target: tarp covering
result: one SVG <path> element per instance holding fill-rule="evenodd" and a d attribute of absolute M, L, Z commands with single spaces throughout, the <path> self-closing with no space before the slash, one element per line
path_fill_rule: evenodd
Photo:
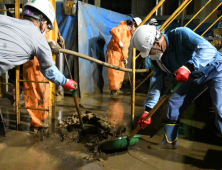
<path fill-rule="evenodd" d="M 64 14 L 63 7 L 63 2 L 56 2 L 56 18 L 59 29 L 60 32 L 62 36 L 65 40 L 65 45 L 66 49 L 70 50 L 77 51 L 77 44 L 75 40 L 77 39 L 75 29 L 78 27 L 75 27 L 75 24 L 77 24 L 76 19 L 78 17 L 74 16 L 68 16 Z M 73 70 L 73 57 L 70 57 L 68 54 L 67 56 L 69 63 L 70 69 Z M 65 68 L 64 73 L 65 77 L 70 78 L 66 65 Z"/>
<path fill-rule="evenodd" d="M 111 38 L 111 34 L 109 32 L 112 28 L 117 26 L 120 21 L 124 20 L 131 19 L 131 17 L 118 13 L 81 2 L 79 2 L 78 5 L 78 47 L 79 53 L 81 53 L 106 62 L 105 52 L 106 52 L 108 44 Z M 101 92 L 108 89 L 107 67 L 102 66 L 84 59 L 79 58 L 79 80 L 80 90 L 81 94 L 86 93 L 92 93 L 96 91 L 100 91 Z M 131 51 L 129 55 L 131 57 Z M 131 60 L 128 60 L 130 64 Z"/>

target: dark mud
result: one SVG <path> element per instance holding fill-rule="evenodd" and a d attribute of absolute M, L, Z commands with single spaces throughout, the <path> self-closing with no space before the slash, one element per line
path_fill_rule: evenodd
<path fill-rule="evenodd" d="M 75 142 L 84 144 L 88 149 L 89 151 L 94 153 L 96 154 L 101 153 L 98 143 L 101 143 L 102 141 L 109 140 L 126 135 L 126 127 L 123 125 L 117 125 L 115 126 L 105 118 L 100 116 L 95 115 L 95 114 L 90 111 L 86 111 L 81 113 L 84 126 L 82 128 L 79 122 L 78 113 L 76 112 L 68 117 L 66 120 L 63 120 L 63 123 L 57 123 L 57 131 L 60 135 L 60 139 L 63 143 L 64 140 L 71 140 Z"/>

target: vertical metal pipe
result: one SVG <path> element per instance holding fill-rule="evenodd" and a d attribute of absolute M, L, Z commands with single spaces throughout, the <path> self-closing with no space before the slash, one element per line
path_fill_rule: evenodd
<path fill-rule="evenodd" d="M 101 5 L 101 0 L 94 0 L 94 5 L 100 7 Z"/>
<path fill-rule="evenodd" d="M 20 120 L 20 107 L 19 109 L 20 101 L 20 94 L 19 96 L 20 92 L 19 80 L 20 70 L 20 66 L 17 66 L 16 69 L 16 118 L 17 118 L 16 120 L 17 130 L 19 130 Z M 15 0 L 15 18 L 19 18 L 20 16 L 20 0 Z"/>
<path fill-rule="evenodd" d="M 160 16 L 164 15 L 164 5 L 163 4 L 156 10 L 155 14 L 156 16 Z M 157 6 L 160 0 L 156 0 L 156 4 Z"/>
<path fill-rule="evenodd" d="M 198 27 L 199 28 L 202 24 L 204 21 L 205 23 L 205 20 L 209 18 L 214 12 L 215 10 L 216 12 L 217 8 L 218 8 L 222 5 L 222 1 L 208 16 L 192 31 L 196 31 Z"/>
<path fill-rule="evenodd" d="M 55 120 L 54 122 L 55 118 L 55 84 L 54 84 L 51 82 L 49 82 L 49 117 L 48 115 L 49 130 L 50 132 L 54 132 L 55 130 L 55 125 L 54 127 Z M 53 24 L 54 26 L 54 30 L 50 31 L 49 35 L 50 39 L 55 40 L 53 41 L 57 41 L 56 38 L 56 34 L 58 30 L 57 30 L 58 28 L 56 24 L 56 19 Z M 55 0 L 49 0 L 52 4 L 55 10 L 56 10 L 56 5 Z M 53 55 L 53 60 L 56 61 L 56 55 Z"/>
<path fill-rule="evenodd" d="M 196 14 L 190 19 L 184 27 L 186 27 L 198 14 L 207 6 L 210 1 L 211 3 L 211 0 L 209 0 Z"/>
<path fill-rule="evenodd" d="M 136 50 L 133 46 L 132 51 L 132 87 L 131 91 L 132 89 L 131 96 L 131 118 L 132 124 L 134 123 L 135 111 L 135 69 L 136 65 L 135 61 L 136 62 L 135 58 L 136 54 Z"/>

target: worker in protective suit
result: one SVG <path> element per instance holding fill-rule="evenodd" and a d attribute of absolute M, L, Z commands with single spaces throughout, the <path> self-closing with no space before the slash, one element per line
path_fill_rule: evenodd
<path fill-rule="evenodd" d="M 131 36 L 134 32 L 136 28 L 142 21 L 140 18 L 136 17 L 131 20 L 124 21 L 120 21 L 119 25 L 118 26 L 111 29 L 110 32 L 112 36 L 110 41 L 107 47 L 106 55 L 107 61 L 107 63 L 117 66 L 121 67 L 125 67 L 125 64 L 127 64 L 128 54 L 128 49 L 130 45 Z M 125 72 L 109 68 L 108 69 L 108 74 L 109 90 L 111 90 L 111 95 L 116 94 L 117 94 L 117 91 L 121 88 L 124 78 Z"/>
<path fill-rule="evenodd" d="M 44 109 L 48 109 L 49 107 L 49 84 L 47 83 L 24 82 L 23 85 L 24 99 L 25 103 L 25 107 L 34 108 Z M 23 79 L 26 80 L 42 81 L 46 81 L 48 80 L 44 77 L 39 68 L 39 62 L 35 55 L 34 60 L 25 63 L 23 66 Z M 44 111 L 38 110 L 27 109 L 27 111 L 31 117 L 31 129 L 35 128 L 48 127 L 47 122 L 43 121 L 48 117 L 48 111 Z M 54 47 L 56 47 L 52 44 L 56 44 L 58 48 L 60 48 L 56 43 L 49 38 L 49 33 L 51 29 L 50 27 L 47 27 L 44 36 L 46 39 L 53 53 L 54 51 Z M 56 21 L 55 22 L 55 27 L 54 29 L 56 33 L 56 35 L 55 39 L 59 42 L 64 42 L 63 38 L 59 35 L 59 32 L 58 27 Z M 29 3 L 24 5 L 25 10 L 31 7 L 37 5 L 35 4 Z"/>
<path fill-rule="evenodd" d="M 0 75 L 11 69 L 16 66 L 21 65 L 29 61 L 34 59 L 34 56 L 36 56 L 39 62 L 39 69 L 44 76 L 50 81 L 58 85 L 60 85 L 66 90 L 76 89 L 75 84 L 77 85 L 77 83 L 70 79 L 66 79 L 62 73 L 56 67 L 52 58 L 52 52 L 48 43 L 44 36 L 47 28 L 54 29 L 53 24 L 55 17 L 55 12 L 54 8 L 50 2 L 46 0 L 31 0 L 24 6 L 25 8 L 22 20 L 14 18 L 9 17 L 4 15 L 0 15 Z M 51 42 L 54 46 L 54 51 L 59 51 L 59 47 L 57 45 L 55 41 Z"/>
<path fill-rule="evenodd" d="M 155 105 L 159 99 L 164 77 L 172 78 L 179 82 L 183 82 L 179 88 L 171 95 L 168 102 L 167 117 L 164 128 L 165 134 L 161 143 L 156 146 L 160 149 L 175 149 L 178 145 L 178 133 L 180 121 L 180 116 L 191 102 L 208 86 L 211 95 L 212 101 L 215 111 L 215 125 L 222 134 L 222 85 L 222 54 L 217 51 L 213 45 L 212 45 L 206 40 L 188 28 L 184 27 L 177 28 L 172 30 L 166 34 L 161 34 L 159 30 L 153 25 L 146 25 L 138 28 L 135 32 L 132 39 L 133 46 L 140 51 L 142 57 L 148 57 L 152 60 L 153 70 L 153 75 L 151 79 L 147 98 L 145 106 L 145 110 L 138 123 L 138 124 L 142 129 L 146 127 L 148 123 L 143 119 Z M 150 148 L 157 148 L 153 146 Z"/>

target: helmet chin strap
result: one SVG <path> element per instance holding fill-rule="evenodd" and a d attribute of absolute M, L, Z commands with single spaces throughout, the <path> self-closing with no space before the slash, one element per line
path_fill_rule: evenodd
<path fill-rule="evenodd" d="M 39 18 L 40 24 L 40 30 L 42 34 L 44 33 L 47 27 L 44 28 L 44 30 L 42 30 L 42 25 L 43 27 L 42 21 L 44 21 L 44 19 L 42 15 L 40 15 L 40 20 Z"/>
<path fill-rule="evenodd" d="M 42 20 L 41 18 L 40 23 L 40 30 L 42 34 L 44 33 L 47 27 L 44 28 L 44 30 L 42 30 L 42 25 L 43 27 Z"/>
<path fill-rule="evenodd" d="M 163 49 L 161 44 L 161 49 L 157 48 L 153 46 L 152 49 L 158 50 L 162 52 L 163 54 Z"/>

